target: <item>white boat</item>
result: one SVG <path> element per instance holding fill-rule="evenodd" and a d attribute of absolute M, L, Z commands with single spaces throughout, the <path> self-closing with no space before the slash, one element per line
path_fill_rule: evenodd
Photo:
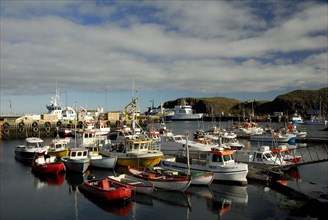
<path fill-rule="evenodd" d="M 127 185 L 131 188 L 137 193 L 146 194 L 148 195 L 153 193 L 154 187 L 155 186 L 151 183 L 145 180 L 138 178 L 135 177 L 131 175 L 126 174 L 122 174 L 118 176 L 109 176 L 106 178 L 112 179 L 110 180 L 120 182 Z"/>
<path fill-rule="evenodd" d="M 296 138 L 305 138 L 307 136 L 307 132 L 305 131 L 301 131 L 297 129 L 296 125 L 293 126 L 291 122 L 289 122 L 287 126 L 287 129 L 286 130 L 282 130 L 283 133 L 291 134 L 296 136 Z"/>
<path fill-rule="evenodd" d="M 99 154 L 99 151 L 98 146 L 87 146 L 84 148 L 88 149 L 88 155 L 90 159 L 90 166 L 98 168 L 107 169 L 114 169 L 116 165 L 117 161 L 117 157 L 115 156 L 104 156 Z"/>
<path fill-rule="evenodd" d="M 243 136 L 258 135 L 263 133 L 264 131 L 262 127 L 258 127 L 260 126 L 256 123 L 252 122 L 245 122 L 245 123 L 234 125 L 231 131 L 232 132 L 236 134 L 238 136 Z"/>
<path fill-rule="evenodd" d="M 204 141 L 196 141 L 188 140 L 186 139 L 188 138 L 183 135 L 174 135 L 164 136 L 165 135 L 161 136 L 161 149 L 164 153 L 176 155 L 182 152 L 186 152 L 186 148 L 185 147 L 188 141 L 189 152 L 190 151 L 191 153 L 196 152 L 200 152 L 198 151 L 204 152 L 211 151 L 211 148 L 219 146 L 216 144 Z"/>
<path fill-rule="evenodd" d="M 311 118 L 307 120 L 304 120 L 304 125 L 328 125 L 328 120 L 326 118 L 322 117 L 311 116 Z"/>
<path fill-rule="evenodd" d="M 80 146 L 85 146 L 83 147 L 90 146 L 96 146 L 99 144 L 100 140 L 103 140 L 107 138 L 106 136 L 97 136 L 95 131 L 84 130 L 80 130 L 82 131 L 78 131 L 76 134 L 77 145 Z"/>
<path fill-rule="evenodd" d="M 206 158 L 202 158 L 202 154 L 197 158 L 191 154 L 190 165 L 190 171 L 206 172 L 210 172 L 214 173 L 214 180 L 218 181 L 238 183 L 241 184 L 247 184 L 247 180 L 246 178 L 248 171 L 248 165 L 243 163 L 238 163 L 234 160 L 232 155 L 236 152 L 232 150 L 225 150 L 222 148 L 214 148 L 206 154 Z M 166 161 L 162 160 L 161 166 L 169 168 L 188 169 L 188 161 L 186 157 L 177 157 L 176 162 Z"/>
<path fill-rule="evenodd" d="M 47 152 L 49 150 L 49 146 L 43 146 L 43 140 L 40 138 L 35 137 L 25 138 L 25 145 L 18 145 L 15 150 L 15 157 L 16 159 L 21 161 L 24 162 L 32 163 L 35 153 Z"/>
<path fill-rule="evenodd" d="M 61 159 L 64 163 L 67 171 L 70 171 L 80 173 L 85 173 L 89 166 L 90 162 L 90 160 L 88 156 L 88 150 L 85 148 L 71 148 L 69 151 L 69 155 L 61 158 Z"/>
<path fill-rule="evenodd" d="M 297 112 L 297 110 L 295 113 L 290 116 L 289 120 L 294 124 L 300 124 L 304 123 L 303 119 Z"/>
<path fill-rule="evenodd" d="M 203 113 L 195 113 L 193 109 L 192 110 L 192 106 L 188 105 L 176 105 L 174 108 L 174 115 L 170 118 L 173 120 L 197 120 L 202 118 L 203 117 Z"/>
<path fill-rule="evenodd" d="M 244 150 L 237 150 L 234 158 L 235 158 L 236 161 L 245 163 L 257 166 L 266 168 L 269 166 L 278 166 L 287 165 L 286 161 L 282 158 L 276 155 L 271 151 L 269 146 L 262 146 L 258 149 Z"/>
<path fill-rule="evenodd" d="M 188 169 L 181 169 L 174 167 L 173 169 L 172 167 L 170 168 L 163 166 L 161 166 L 162 162 L 162 160 L 160 166 L 150 167 L 149 168 L 157 171 L 158 172 L 174 175 L 186 175 L 190 175 L 191 179 L 191 185 L 206 186 L 210 185 L 214 179 L 214 174 L 210 172 L 204 172 L 194 171 L 190 171 L 189 174 L 188 173 Z"/>
<path fill-rule="evenodd" d="M 128 167 L 128 170 L 130 174 L 137 178 L 141 179 L 146 180 L 154 185 L 155 188 L 166 190 L 180 191 L 184 191 L 188 188 L 191 183 L 191 178 L 187 176 L 173 175 L 169 175 L 150 171 L 143 168 L 140 168 Z"/>
<path fill-rule="evenodd" d="M 56 115 L 58 120 L 75 120 L 77 119 L 77 115 L 74 109 L 70 107 L 69 106 L 65 107 L 64 106 L 60 99 L 60 94 L 56 87 L 56 92 L 54 96 L 52 98 L 51 96 L 50 103 L 52 104 L 46 105 L 46 106 L 48 110 L 48 114 L 52 115 Z"/>
<path fill-rule="evenodd" d="M 267 142 L 286 143 L 290 143 L 295 142 L 296 138 L 296 135 L 294 134 L 288 133 L 282 134 L 281 132 L 277 133 L 273 132 L 272 130 L 268 130 L 268 131 L 261 135 L 251 135 L 250 137 L 250 141 L 257 142 Z"/>

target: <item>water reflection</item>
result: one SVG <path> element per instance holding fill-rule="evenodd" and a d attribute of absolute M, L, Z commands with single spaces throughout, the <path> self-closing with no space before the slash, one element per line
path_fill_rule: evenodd
<path fill-rule="evenodd" d="M 129 199 L 122 202 L 114 201 L 107 201 L 94 197 L 87 193 L 85 193 L 82 191 L 80 191 L 84 196 L 87 199 L 103 210 L 107 212 L 109 212 L 119 216 L 124 216 L 128 214 L 131 211 L 132 207 L 132 201 Z"/>
<path fill-rule="evenodd" d="M 189 200 L 187 196 L 184 192 L 174 191 L 168 191 L 158 190 L 154 190 L 152 194 L 151 193 L 152 198 L 169 204 L 171 205 L 189 208 L 191 208 L 191 205 Z"/>
<path fill-rule="evenodd" d="M 64 173 L 60 173 L 57 175 L 48 175 L 32 172 L 35 178 L 35 187 L 38 189 L 42 188 L 46 185 L 48 185 L 59 186 L 63 184 L 65 178 L 65 174 Z"/>

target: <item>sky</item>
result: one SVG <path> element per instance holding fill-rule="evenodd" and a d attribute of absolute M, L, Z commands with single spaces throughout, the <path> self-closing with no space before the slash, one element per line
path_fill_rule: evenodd
<path fill-rule="evenodd" d="M 1 0 L 0 28 L 1 84 L 1 114 L 47 113 L 46 106 L 56 90 L 60 91 L 62 103 L 77 108 L 95 109 L 102 106 L 106 111 L 123 110 L 134 96 L 138 97 L 141 111 L 145 111 L 154 101 L 155 107 L 167 101 L 183 97 L 226 97 L 241 100 L 273 100 L 279 95 L 299 89 L 317 89 L 327 87 L 328 83 L 327 62 L 328 34 L 328 5 L 326 1 L 257 1 L 178 1 L 105 1 L 49 0 L 45 1 L 19 0 Z"/>

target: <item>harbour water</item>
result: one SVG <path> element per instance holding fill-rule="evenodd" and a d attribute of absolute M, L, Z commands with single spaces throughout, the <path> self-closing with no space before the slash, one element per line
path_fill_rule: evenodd
<path fill-rule="evenodd" d="M 270 186 L 262 182 L 250 181 L 247 186 L 239 186 L 214 183 L 209 187 L 191 187 L 184 193 L 160 191 L 151 196 L 141 195 L 136 195 L 130 200 L 123 204 L 100 202 L 84 196 L 77 188 L 90 174 L 100 178 L 118 173 L 119 169 L 114 171 L 100 170 L 90 170 L 83 175 L 68 173 L 62 175 L 57 178 L 52 178 L 34 175 L 31 171 L 31 167 L 15 160 L 14 153 L 16 145 L 25 143 L 23 138 L 16 140 L 0 140 L 0 175 L 1 179 L 0 186 L 0 219 L 6 220 L 15 219 L 31 219 L 35 220 L 54 219 L 70 219 L 74 220 L 93 219 L 142 219 L 180 219 L 207 219 L 319 219 L 323 218 L 328 211 L 317 207 L 327 207 L 328 199 L 328 161 L 299 167 L 296 174 L 290 175 L 287 179 L 295 189 L 313 198 L 320 199 L 321 203 L 315 208 L 312 200 L 284 190 Z M 183 121 L 167 124 L 176 134 L 188 133 L 190 137 L 197 128 L 209 128 L 210 122 Z M 303 126 L 299 129 L 307 128 L 309 135 L 320 136 L 328 134 L 319 130 L 324 127 L 316 126 Z M 243 140 L 245 144 L 250 144 L 247 140 Z M 282 124 L 274 124 L 279 128 Z M 50 141 L 52 139 L 45 139 L 45 142 Z"/>

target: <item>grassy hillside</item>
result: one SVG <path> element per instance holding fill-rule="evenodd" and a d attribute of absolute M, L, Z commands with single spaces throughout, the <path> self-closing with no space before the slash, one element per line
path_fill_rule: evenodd
<path fill-rule="evenodd" d="M 297 110 L 300 114 L 305 115 L 311 110 L 319 110 L 321 105 L 321 111 L 322 115 L 328 115 L 327 108 L 328 110 L 328 88 L 324 88 L 317 90 L 297 90 L 277 96 L 273 101 L 266 101 L 264 100 L 245 103 L 244 101 L 222 97 L 200 98 L 180 98 L 172 101 L 164 102 L 164 108 L 174 108 L 175 105 L 181 105 L 184 101 L 188 104 L 192 106 L 195 111 L 199 113 L 216 114 L 221 114 L 222 111 L 226 115 L 230 114 L 233 115 L 242 115 L 244 111 L 248 114 L 252 113 L 252 109 L 254 109 L 255 114 L 259 115 L 266 114 L 271 114 L 276 111 L 283 112 L 286 114 L 292 114 Z"/>

